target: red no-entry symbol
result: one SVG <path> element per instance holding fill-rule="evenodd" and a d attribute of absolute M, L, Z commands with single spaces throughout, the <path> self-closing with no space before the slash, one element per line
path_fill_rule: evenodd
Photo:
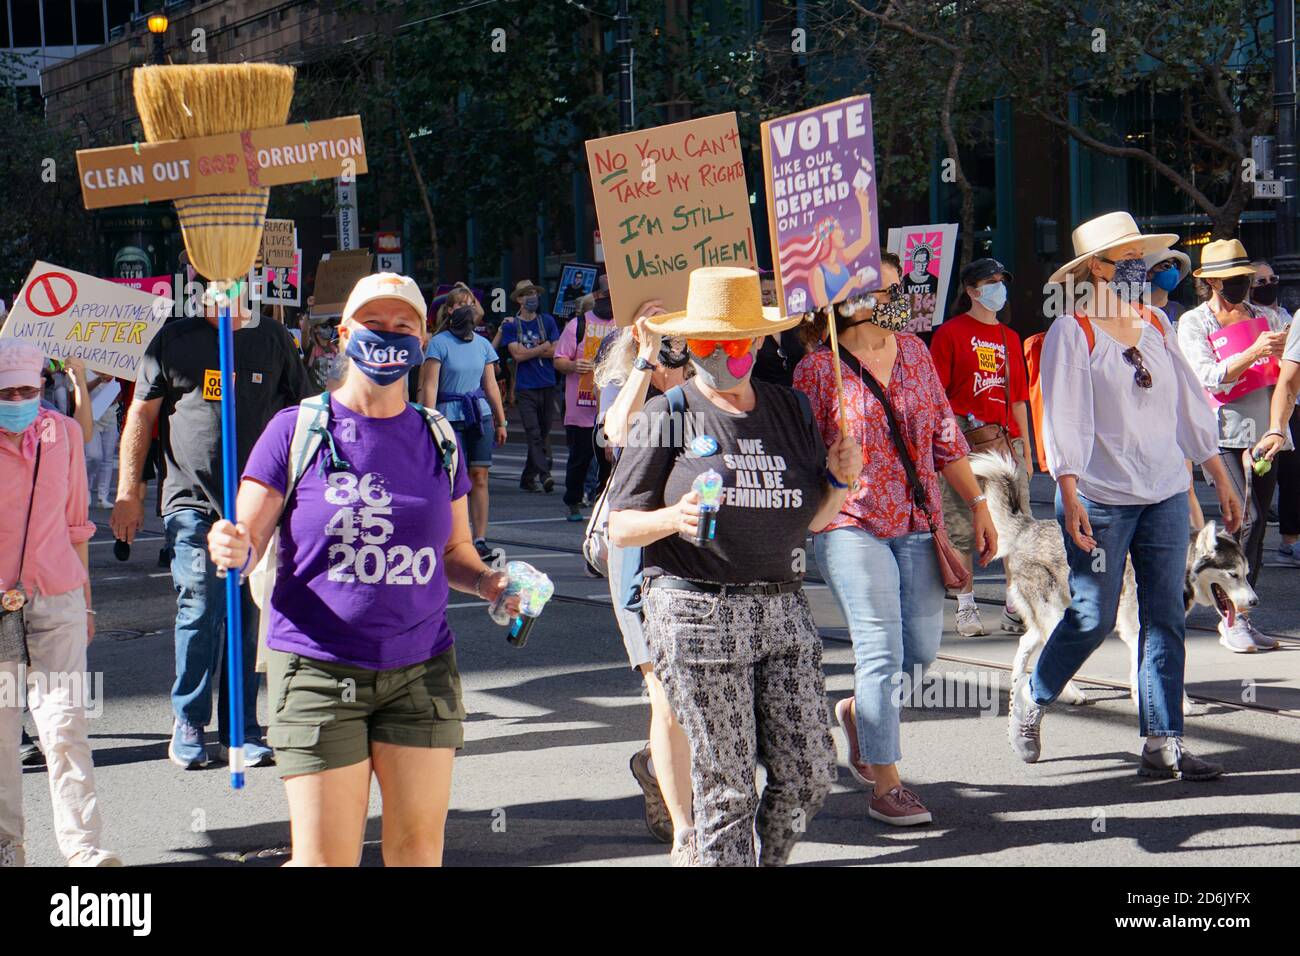
<path fill-rule="evenodd" d="M 32 312 L 43 317 L 52 317 L 62 314 L 76 301 L 77 287 L 71 276 L 63 273 L 51 272 L 35 277 L 28 287 L 25 294 L 26 303 Z"/>

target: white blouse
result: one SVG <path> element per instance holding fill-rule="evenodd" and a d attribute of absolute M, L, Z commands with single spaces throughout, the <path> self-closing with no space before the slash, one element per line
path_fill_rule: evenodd
<path fill-rule="evenodd" d="M 1066 314 L 1054 321 L 1044 340 L 1041 368 L 1044 442 L 1049 471 L 1055 479 L 1075 474 L 1080 495 L 1103 504 L 1153 504 L 1187 491 L 1191 480 L 1184 459 L 1200 464 L 1218 454 L 1216 419 L 1199 380 L 1180 351 L 1177 338 L 1163 313 L 1158 313 L 1165 335 L 1146 322 L 1137 346 L 1153 381 L 1150 389 L 1140 388 L 1135 381 L 1135 368 L 1123 358 L 1125 347 L 1094 323 L 1095 345 L 1090 355 L 1084 331 L 1074 317 Z"/>

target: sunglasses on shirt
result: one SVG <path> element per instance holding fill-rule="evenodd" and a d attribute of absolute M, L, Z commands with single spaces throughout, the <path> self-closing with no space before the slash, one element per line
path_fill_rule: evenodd
<path fill-rule="evenodd" d="M 689 352 L 698 358 L 709 358 L 720 346 L 729 358 L 738 358 L 744 356 L 752 349 L 753 339 L 712 340 L 687 338 L 687 345 Z"/>
<path fill-rule="evenodd" d="M 1142 354 L 1136 345 L 1127 349 L 1122 353 L 1125 361 L 1135 369 L 1134 379 L 1139 388 L 1150 389 L 1153 384 L 1152 376 L 1144 364 Z"/>

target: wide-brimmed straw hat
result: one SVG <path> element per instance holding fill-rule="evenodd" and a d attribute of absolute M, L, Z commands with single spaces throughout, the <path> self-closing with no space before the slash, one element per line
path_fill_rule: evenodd
<path fill-rule="evenodd" d="M 1055 271 L 1049 279 L 1049 283 L 1059 283 L 1078 266 L 1093 256 L 1104 253 L 1109 250 L 1136 243 L 1140 243 L 1142 256 L 1168 248 L 1181 238 L 1174 234 L 1141 234 L 1132 216 L 1126 212 L 1113 212 L 1098 217 L 1081 224 L 1071 233 L 1075 257 Z"/>
<path fill-rule="evenodd" d="M 545 290 L 541 287 L 533 283 L 531 279 L 521 279 L 516 285 L 511 295 L 511 299 L 516 301 L 528 295 L 535 293 L 541 296 L 545 296 Z"/>
<path fill-rule="evenodd" d="M 1201 266 L 1192 273 L 1197 278 L 1226 278 L 1245 275 L 1254 275 L 1258 270 L 1250 264 L 1249 257 L 1242 243 L 1237 238 L 1210 242 L 1204 246 L 1201 256 Z"/>
<path fill-rule="evenodd" d="M 700 267 L 689 274 L 687 309 L 683 311 L 658 315 L 647 320 L 648 327 L 658 335 L 719 340 L 752 338 L 780 332 L 798 325 L 802 320 L 802 315 L 782 316 L 778 307 L 762 307 L 759 275 L 753 270 L 735 267 Z"/>
<path fill-rule="evenodd" d="M 1174 249 L 1167 249 L 1149 254 L 1144 258 L 1148 272 L 1157 265 L 1171 259 L 1177 261 L 1180 282 L 1187 277 L 1191 270 L 1191 261 L 1189 256 L 1182 252 Z"/>

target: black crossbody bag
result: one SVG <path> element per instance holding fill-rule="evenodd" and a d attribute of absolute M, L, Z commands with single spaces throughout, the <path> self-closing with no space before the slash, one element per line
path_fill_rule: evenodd
<path fill-rule="evenodd" d="M 0 663 L 21 662 L 29 667 L 31 662 L 26 637 L 24 605 L 12 610 L 0 608 Z M 38 440 L 32 485 L 20 552 L 20 563 L 15 588 L 25 596 L 22 581 L 26 545 L 34 503 L 34 495 L 39 475 L 42 443 Z"/>

